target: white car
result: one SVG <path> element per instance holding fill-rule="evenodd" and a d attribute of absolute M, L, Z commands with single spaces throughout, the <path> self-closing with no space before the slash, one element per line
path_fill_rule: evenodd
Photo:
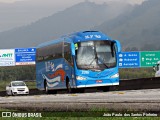
<path fill-rule="evenodd" d="M 19 94 L 24 95 L 27 94 L 25 95 L 29 94 L 29 90 L 25 83 L 26 82 L 20 81 L 13 81 L 7 86 L 6 87 L 6 94 L 9 95 L 21 95 Z"/>

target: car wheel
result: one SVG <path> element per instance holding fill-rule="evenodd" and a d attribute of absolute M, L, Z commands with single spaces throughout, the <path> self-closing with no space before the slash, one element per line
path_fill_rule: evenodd
<path fill-rule="evenodd" d="M 11 90 L 11 95 L 14 96 L 13 92 Z"/>

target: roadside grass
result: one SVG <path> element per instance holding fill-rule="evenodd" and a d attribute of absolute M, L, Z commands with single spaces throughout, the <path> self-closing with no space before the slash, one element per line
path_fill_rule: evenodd
<path fill-rule="evenodd" d="M 0 108 L 0 112 L 5 112 L 12 111 L 10 112 L 14 111 L 18 111 L 17 110 L 13 110 L 4 108 Z"/>
<path fill-rule="evenodd" d="M 28 81 L 24 82 L 26 83 L 29 89 L 35 89 L 36 87 L 36 81 Z"/>

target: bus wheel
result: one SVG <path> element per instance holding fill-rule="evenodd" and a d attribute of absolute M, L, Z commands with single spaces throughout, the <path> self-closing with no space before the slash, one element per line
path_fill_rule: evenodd
<path fill-rule="evenodd" d="M 45 81 L 45 93 L 48 94 L 49 92 L 47 84 L 47 81 Z"/>
<path fill-rule="evenodd" d="M 100 88 L 102 89 L 101 90 L 104 92 L 108 92 L 110 90 L 110 86 L 104 86 Z"/>
<path fill-rule="evenodd" d="M 47 83 L 45 80 L 45 93 L 48 94 L 57 94 L 57 91 L 55 90 L 48 90 Z"/>
<path fill-rule="evenodd" d="M 67 90 L 68 93 L 72 93 L 72 89 L 70 85 L 69 80 L 68 80 L 66 84 Z"/>

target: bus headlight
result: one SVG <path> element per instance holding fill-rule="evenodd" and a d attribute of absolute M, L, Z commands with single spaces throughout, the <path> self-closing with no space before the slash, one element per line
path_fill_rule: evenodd
<path fill-rule="evenodd" d="M 79 80 L 86 80 L 86 78 L 85 77 L 77 76 L 76 75 L 76 79 Z"/>
<path fill-rule="evenodd" d="M 117 73 L 113 75 L 109 78 L 118 78 L 119 77 L 119 73 Z"/>

